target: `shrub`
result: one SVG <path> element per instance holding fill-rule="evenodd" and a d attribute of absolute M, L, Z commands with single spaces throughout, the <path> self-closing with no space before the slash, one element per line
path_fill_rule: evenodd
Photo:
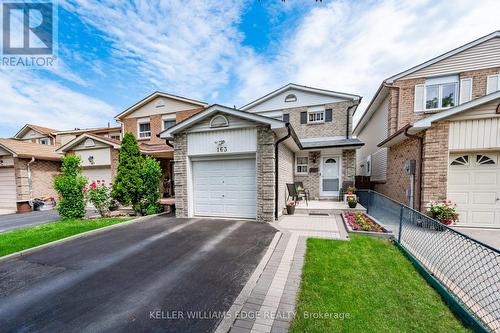
<path fill-rule="evenodd" d="M 139 210 L 141 214 L 146 215 L 157 214 L 160 210 L 159 202 L 160 196 L 160 178 L 162 173 L 160 163 L 155 159 L 150 157 L 146 157 L 143 161 L 142 165 L 141 174 L 143 182 L 142 200 L 140 202 L 140 206 Z"/>
<path fill-rule="evenodd" d="M 78 156 L 71 154 L 64 157 L 62 161 L 61 171 L 61 175 L 56 176 L 54 180 L 54 187 L 60 197 L 57 206 L 60 215 L 63 219 L 72 218 L 82 218 L 85 214 L 85 201 L 83 189 L 87 181 L 81 174 L 81 161 Z"/>
<path fill-rule="evenodd" d="M 85 188 L 85 192 L 88 200 L 96 209 L 99 213 L 101 217 L 109 217 L 110 213 L 110 208 L 113 204 L 113 200 L 111 196 L 111 187 L 107 185 L 104 180 L 98 180 L 91 183 L 88 188 Z"/>
<path fill-rule="evenodd" d="M 132 133 L 126 133 L 123 138 L 119 155 L 119 162 L 115 179 L 112 191 L 112 195 L 117 201 L 123 205 L 127 205 L 131 204 L 135 208 L 139 203 L 141 199 L 143 188 L 143 181 L 141 177 L 142 165 L 142 158 L 139 147 L 135 138 Z"/>

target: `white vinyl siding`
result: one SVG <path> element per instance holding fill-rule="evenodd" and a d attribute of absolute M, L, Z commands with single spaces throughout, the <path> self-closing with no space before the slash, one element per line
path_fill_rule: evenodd
<path fill-rule="evenodd" d="M 387 166 L 388 148 L 382 148 L 371 155 L 371 172 L 370 179 L 371 181 L 384 182 L 387 180 Z"/>
<path fill-rule="evenodd" d="M 500 57 L 498 56 L 500 53 L 500 38 L 497 37 L 484 42 L 469 49 L 461 52 L 443 60 L 417 71 L 406 76 L 404 76 L 405 79 L 427 77 L 439 75 L 444 75 L 474 70 L 497 67 L 500 67 Z"/>
<path fill-rule="evenodd" d="M 488 118 L 484 119 L 475 119 L 456 121 L 450 123 L 449 132 L 449 149 L 452 150 L 475 149 L 500 149 L 500 118 Z"/>
<path fill-rule="evenodd" d="M 460 79 L 460 104 L 462 104 L 468 102 L 472 99 L 472 78 L 468 78 L 464 79 Z"/>
<path fill-rule="evenodd" d="M 496 75 L 492 75 L 487 77 L 487 94 L 489 94 L 495 92 L 500 89 L 500 83 L 499 76 L 498 74 Z"/>
<path fill-rule="evenodd" d="M 240 129 L 228 130 L 223 130 L 204 132 L 196 132 L 188 134 L 188 153 L 190 156 L 195 155 L 208 155 L 215 154 L 219 155 L 241 153 L 249 153 L 256 152 L 257 148 L 257 132 L 256 128 L 238 128 Z M 214 142 L 224 141 L 222 145 L 226 148 L 224 152 L 219 151 L 216 149 L 220 146 Z"/>

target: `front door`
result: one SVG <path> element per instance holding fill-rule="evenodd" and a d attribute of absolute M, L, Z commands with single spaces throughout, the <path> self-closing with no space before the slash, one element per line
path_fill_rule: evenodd
<path fill-rule="evenodd" d="M 340 172 L 340 157 L 336 156 L 322 156 L 321 159 L 321 171 L 320 192 L 320 196 L 337 196 L 339 193 L 339 185 L 340 181 L 339 176 Z"/>

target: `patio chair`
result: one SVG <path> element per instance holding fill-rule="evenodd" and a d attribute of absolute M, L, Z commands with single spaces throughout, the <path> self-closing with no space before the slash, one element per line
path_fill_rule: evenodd
<path fill-rule="evenodd" d="M 343 182 L 342 183 L 342 187 L 339 191 L 339 196 L 338 200 L 341 201 L 343 201 L 344 194 L 346 194 L 348 186 L 349 187 L 354 187 L 354 182 L 352 181 L 345 181 Z"/>
<path fill-rule="evenodd" d="M 288 197 L 293 199 L 297 201 L 303 198 L 305 198 L 306 202 L 306 205 L 308 205 L 308 200 L 305 194 L 306 193 L 299 193 L 295 184 L 291 183 L 287 183 L 286 185 L 288 192 Z"/>
<path fill-rule="evenodd" d="M 298 181 L 294 183 L 298 192 L 300 196 L 300 194 L 304 194 L 304 197 L 306 201 L 306 205 L 310 199 L 309 190 L 304 187 L 303 182 L 299 181 Z"/>

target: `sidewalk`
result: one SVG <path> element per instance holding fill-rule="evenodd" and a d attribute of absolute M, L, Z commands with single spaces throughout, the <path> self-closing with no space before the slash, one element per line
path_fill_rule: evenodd
<path fill-rule="evenodd" d="M 244 303 L 237 319 L 232 322 L 230 332 L 232 333 L 267 332 L 280 333 L 288 332 L 288 328 L 295 315 L 295 309 L 297 293 L 300 285 L 301 274 L 306 250 L 306 240 L 310 237 L 332 239 L 347 239 L 347 233 L 342 224 L 340 215 L 326 216 L 293 215 L 295 216 L 284 216 L 278 223 L 273 225 L 283 233 L 256 284 L 249 296 Z"/>

